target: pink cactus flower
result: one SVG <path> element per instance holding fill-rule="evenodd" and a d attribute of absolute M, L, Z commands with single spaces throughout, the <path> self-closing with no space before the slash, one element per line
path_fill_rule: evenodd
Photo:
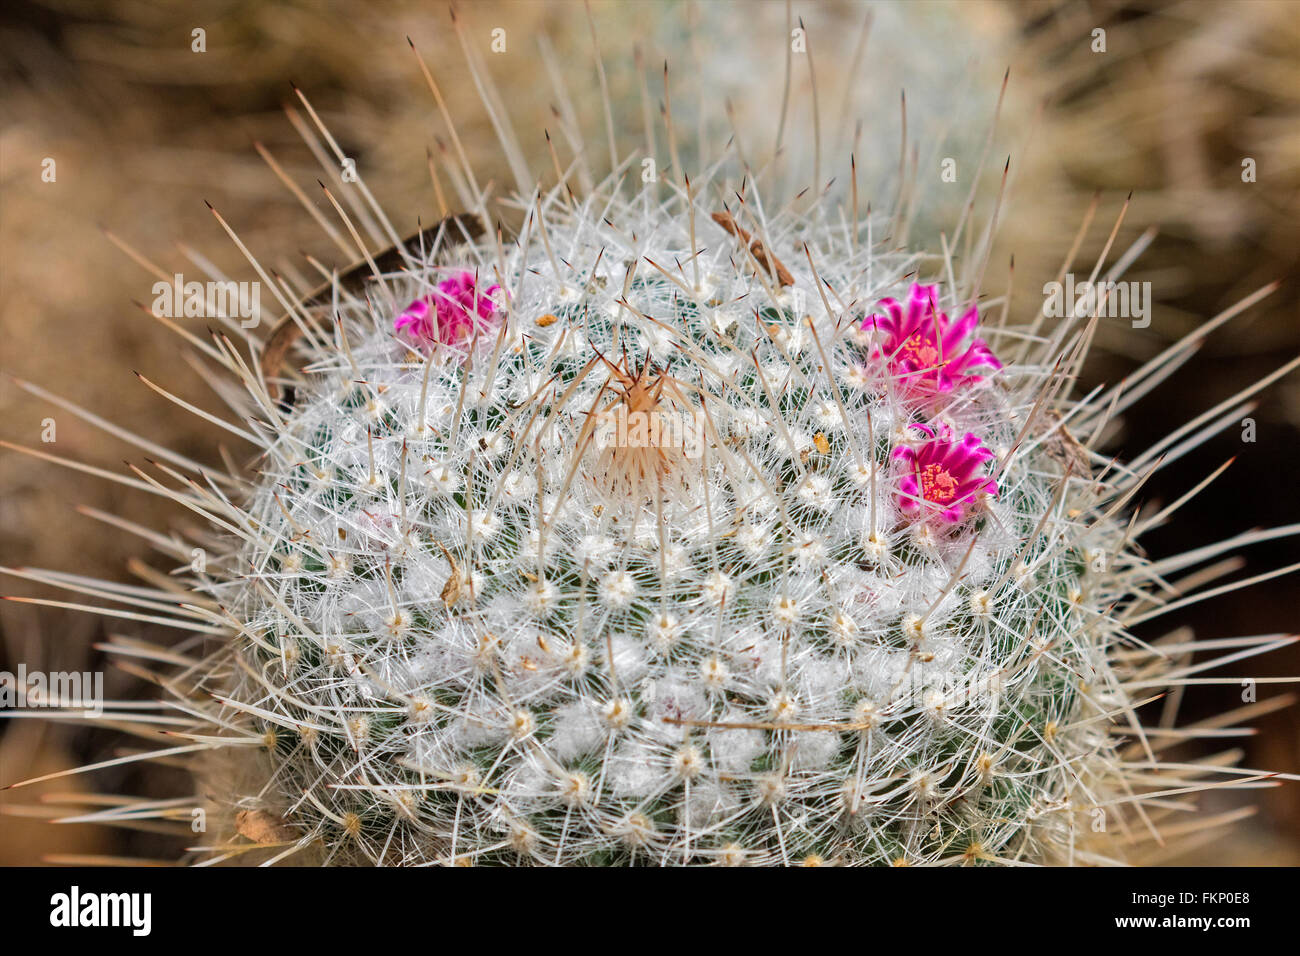
<path fill-rule="evenodd" d="M 963 343 L 973 332 L 979 320 L 977 307 L 971 306 L 955 324 L 937 306 L 937 285 L 913 284 L 905 307 L 892 297 L 880 300 L 886 314 L 872 314 L 864 320 L 861 327 L 864 331 L 877 330 L 884 333 L 884 341 L 876 346 L 872 356 L 886 359 L 891 372 L 905 384 L 929 394 L 945 393 L 960 385 L 970 385 L 981 381 L 981 376 L 973 374 L 968 370 L 981 367 L 1001 369 L 1002 365 L 983 340 L 976 338 L 963 348 Z"/>
<path fill-rule="evenodd" d="M 912 424 L 929 439 L 916 448 L 904 446 L 894 449 L 893 458 L 902 463 L 903 469 L 897 499 L 901 511 L 909 518 L 936 516 L 944 523 L 956 524 L 965 518 L 971 505 L 983 494 L 996 495 L 999 489 L 995 480 L 979 473 L 981 466 L 994 456 L 977 435 L 969 433 L 955 441 L 951 432 L 945 425 L 938 434 L 927 425 Z"/>
<path fill-rule="evenodd" d="M 406 307 L 394 322 L 395 331 L 406 333 L 421 343 L 458 344 L 469 339 L 477 329 L 486 327 L 495 314 L 497 307 L 491 296 L 500 288 L 495 284 L 481 293 L 478 287 L 475 273 L 463 271 L 458 274 L 442 281 L 434 292 L 418 299 Z"/>

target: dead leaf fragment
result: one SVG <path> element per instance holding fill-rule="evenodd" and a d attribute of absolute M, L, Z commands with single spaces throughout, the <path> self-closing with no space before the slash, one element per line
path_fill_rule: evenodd
<path fill-rule="evenodd" d="M 292 842 L 298 839 L 299 835 L 296 829 L 284 822 L 284 820 L 265 810 L 241 810 L 236 814 L 235 821 L 237 832 L 254 843 L 263 844 L 272 844 Z"/>
<path fill-rule="evenodd" d="M 750 251 L 756 260 L 783 287 L 795 285 L 793 275 L 776 256 L 768 251 L 761 239 L 753 238 L 749 232 L 741 227 L 729 212 L 714 212 L 710 217 L 727 232 L 748 244 Z"/>

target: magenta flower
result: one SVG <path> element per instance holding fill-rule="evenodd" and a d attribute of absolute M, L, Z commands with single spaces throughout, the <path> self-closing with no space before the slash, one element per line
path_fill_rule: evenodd
<path fill-rule="evenodd" d="M 395 331 L 405 332 L 422 343 L 458 344 L 470 338 L 477 329 L 485 327 L 496 312 L 496 304 L 490 296 L 500 288 L 495 284 L 482 293 L 478 290 L 475 273 L 463 271 L 457 275 L 442 281 L 434 292 L 413 302 L 405 308 L 394 322 Z"/>
<path fill-rule="evenodd" d="M 886 314 L 872 314 L 863 321 L 861 328 L 865 330 L 877 329 L 884 333 L 885 340 L 873 350 L 873 357 L 886 359 L 891 372 L 908 384 L 930 394 L 948 392 L 956 386 L 978 383 L 982 376 L 972 374 L 967 370 L 980 367 L 1001 369 L 1002 365 L 983 340 L 976 338 L 963 348 L 963 344 L 975 329 L 979 319 L 977 307 L 971 306 L 956 323 L 951 323 L 948 315 L 937 308 L 937 285 L 912 285 L 906 309 L 893 297 L 880 300 Z"/>
<path fill-rule="evenodd" d="M 974 503 L 981 494 L 997 495 L 999 489 L 995 480 L 978 473 L 981 466 L 994 456 L 977 435 L 968 433 L 957 442 L 945 425 L 939 434 L 926 425 L 912 424 L 928 438 L 919 448 L 901 447 L 894 450 L 893 458 L 902 463 L 904 469 L 897 498 L 900 509 L 907 517 L 938 515 L 945 523 L 956 524 L 966 516 L 967 506 Z"/>

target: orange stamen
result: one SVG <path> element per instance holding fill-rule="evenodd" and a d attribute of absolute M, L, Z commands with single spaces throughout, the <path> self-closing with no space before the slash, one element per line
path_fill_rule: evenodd
<path fill-rule="evenodd" d="M 940 465 L 933 463 L 926 466 L 921 473 L 919 479 L 923 498 L 935 504 L 947 504 L 955 497 L 957 482 L 949 472 Z"/>
<path fill-rule="evenodd" d="M 920 333 L 915 333 L 904 343 L 899 352 L 899 357 L 910 357 L 917 366 L 923 368 L 928 368 L 936 365 L 941 357 L 941 353 L 934 340 L 924 336 Z"/>

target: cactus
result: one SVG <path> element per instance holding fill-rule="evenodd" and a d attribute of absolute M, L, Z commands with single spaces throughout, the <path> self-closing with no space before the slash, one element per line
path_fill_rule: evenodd
<path fill-rule="evenodd" d="M 887 216 L 859 210 L 855 168 L 844 162 L 844 186 L 813 195 L 767 196 L 730 153 L 689 178 L 679 169 L 641 182 L 627 161 L 583 197 L 562 181 L 518 198 L 518 230 L 507 239 L 466 166 L 452 176 L 473 206 L 402 242 L 360 181 L 331 200 L 365 261 L 312 295 L 282 296 L 287 315 L 265 340 L 251 333 L 249 359 L 223 335 L 195 345 L 230 374 L 228 429 L 258 449 L 252 469 L 219 476 L 167 452 L 134 482 L 177 500 L 212 523 L 182 602 L 167 591 L 98 591 L 209 636 L 214 647 L 122 651 L 178 667 L 168 681 L 183 743 L 148 756 L 187 756 L 223 828 L 195 858 L 351 864 L 766 864 L 1111 863 L 1139 857 L 1150 820 L 1168 809 L 1143 797 L 1172 787 L 1138 722 L 1137 705 L 1191 672 L 1174 661 L 1191 646 L 1154 647 L 1134 640 L 1129 628 L 1203 595 L 1180 596 L 1167 576 L 1262 534 L 1151 563 L 1133 541 L 1173 509 L 1134 518 L 1126 511 L 1148 474 L 1231 421 L 1218 411 L 1126 466 L 1095 451 L 1114 413 L 1175 368 L 1188 349 L 1176 344 L 1124 386 L 1075 399 L 1068 396 L 1099 314 L 1011 324 L 1011 299 L 982 294 L 991 228 L 953 255 L 973 219 L 931 249 L 894 247 L 905 204 Z M 1269 635 L 1226 640 L 1238 657 L 1279 646 Z"/>

